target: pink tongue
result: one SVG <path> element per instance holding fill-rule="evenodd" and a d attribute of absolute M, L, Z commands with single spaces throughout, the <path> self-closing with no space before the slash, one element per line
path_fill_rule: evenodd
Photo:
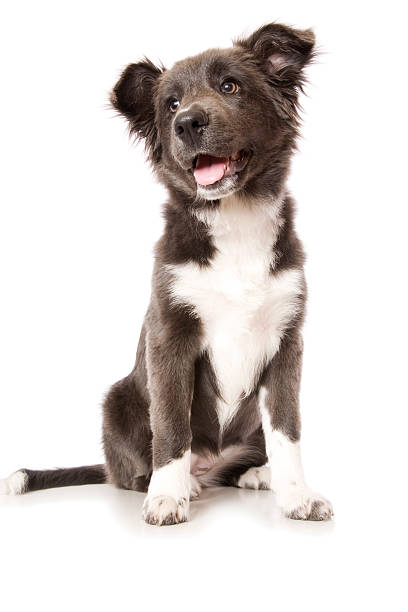
<path fill-rule="evenodd" d="M 210 185 L 220 180 L 224 175 L 225 171 L 224 166 L 227 166 L 228 162 L 228 158 L 218 158 L 207 155 L 199 155 L 198 158 L 197 165 L 194 171 L 195 178 L 198 184 L 203 185 Z"/>

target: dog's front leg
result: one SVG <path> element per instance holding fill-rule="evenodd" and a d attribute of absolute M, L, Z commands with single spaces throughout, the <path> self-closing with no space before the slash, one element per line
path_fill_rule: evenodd
<path fill-rule="evenodd" d="M 303 343 L 300 332 L 295 329 L 289 331 L 282 341 L 279 351 L 274 357 L 263 375 L 258 394 L 258 400 L 261 414 L 266 446 L 271 472 L 271 488 L 275 491 L 278 503 L 287 517 L 294 519 L 313 520 L 328 520 L 333 514 L 331 504 L 325 498 L 311 490 L 306 484 L 301 463 L 299 440 L 300 439 L 299 394 Z"/>
<path fill-rule="evenodd" d="M 191 436 L 190 417 L 194 383 L 194 367 L 196 342 L 194 336 L 186 336 L 168 329 L 161 329 L 159 333 L 149 332 L 147 336 L 146 356 L 149 394 L 151 399 L 150 408 L 150 419 L 153 437 L 153 471 L 143 509 L 143 518 L 148 523 L 156 525 L 169 525 L 186 521 L 189 517 Z"/>

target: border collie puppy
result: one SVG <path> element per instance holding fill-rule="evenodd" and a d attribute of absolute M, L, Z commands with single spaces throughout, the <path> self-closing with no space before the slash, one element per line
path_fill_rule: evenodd
<path fill-rule="evenodd" d="M 302 469 L 299 447 L 300 431 L 299 400 L 302 354 L 301 330 L 306 298 L 302 247 L 294 230 L 293 215 L 294 204 L 285 187 L 290 162 L 298 134 L 298 96 L 304 82 L 303 70 L 313 58 L 314 36 L 311 30 L 301 31 L 271 23 L 227 49 L 213 49 L 178 62 L 169 71 L 146 60 L 127 66 L 113 90 L 110 103 L 129 122 L 130 132 L 145 141 L 147 154 L 156 174 L 168 189 L 164 233 L 156 246 L 151 299 L 141 331 L 134 369 L 129 375 L 112 386 L 104 402 L 103 438 L 106 461 L 104 465 L 41 471 L 22 469 L 0 483 L 4 492 L 18 494 L 51 487 L 109 482 L 123 489 L 147 491 L 142 518 L 153 525 L 170 525 L 188 520 L 190 500 L 199 497 L 202 487 L 231 486 L 273 490 L 285 515 L 293 519 L 325 520 L 333 516 L 330 502 L 307 486 Z"/>

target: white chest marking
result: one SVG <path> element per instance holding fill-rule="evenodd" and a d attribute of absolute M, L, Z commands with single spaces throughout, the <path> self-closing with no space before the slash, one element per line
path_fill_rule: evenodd
<path fill-rule="evenodd" d="M 207 349 L 223 400 L 218 403 L 218 414 L 221 427 L 225 427 L 234 415 L 242 396 L 250 394 L 264 365 L 278 350 L 282 335 L 287 325 L 298 310 L 303 274 L 300 269 L 291 269 L 275 274 L 269 273 L 274 264 L 274 247 L 281 224 L 279 204 L 242 205 L 232 196 L 221 201 L 219 209 L 206 216 L 205 220 L 210 228 L 217 251 L 209 266 L 204 268 L 192 262 L 170 267 L 173 275 L 172 292 L 174 301 L 190 305 L 202 323 L 204 332 L 203 351 Z"/>

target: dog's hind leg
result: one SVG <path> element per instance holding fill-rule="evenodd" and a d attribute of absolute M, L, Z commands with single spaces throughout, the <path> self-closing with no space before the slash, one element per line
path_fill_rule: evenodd
<path fill-rule="evenodd" d="M 113 385 L 105 400 L 103 435 L 106 463 L 97 465 L 47 470 L 22 469 L 14 473 L 8 478 L 0 481 L 0 493 L 14 495 L 50 488 L 94 484 L 111 483 L 121 488 L 143 491 L 147 490 L 151 468 L 151 434 L 148 415 L 148 405 L 139 394 L 133 374 Z"/>
<path fill-rule="evenodd" d="M 137 383 L 137 375 L 134 370 L 130 375 L 113 385 L 105 398 L 104 407 L 103 440 L 106 462 L 107 481 L 119 488 L 146 492 L 152 470 L 151 463 L 151 442 L 152 436 L 150 426 L 148 408 L 148 400 L 142 393 L 140 387 Z"/>
<path fill-rule="evenodd" d="M 262 468 L 266 462 L 266 457 L 264 447 L 255 443 L 253 439 L 251 442 L 231 445 L 224 449 L 206 472 L 198 475 L 198 479 L 201 486 L 205 488 L 217 486 L 228 486 L 243 487 L 244 480 L 246 474 L 250 474 L 252 470 L 258 470 Z M 266 487 L 256 487 L 260 489 Z"/>
<path fill-rule="evenodd" d="M 238 487 L 241 488 L 259 490 L 268 490 L 271 488 L 270 483 L 270 466 L 266 464 L 258 467 L 251 467 L 239 477 L 237 484 Z"/>

